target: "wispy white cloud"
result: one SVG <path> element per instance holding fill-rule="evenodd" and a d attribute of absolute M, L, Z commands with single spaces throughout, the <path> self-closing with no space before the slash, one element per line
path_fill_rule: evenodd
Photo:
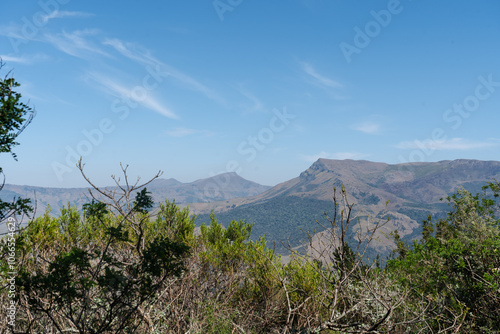
<path fill-rule="evenodd" d="M 83 30 L 78 30 L 71 32 L 63 32 L 59 34 L 52 34 L 46 33 L 43 37 L 43 41 L 48 42 L 61 51 L 70 55 L 80 58 L 87 58 L 91 54 L 98 54 L 103 56 L 110 57 L 110 55 L 97 46 L 87 37 L 96 35 L 99 31 L 92 29 L 87 29 Z"/>
<path fill-rule="evenodd" d="M 365 158 L 369 155 L 356 152 L 343 152 L 329 153 L 324 151 L 320 152 L 321 153 L 310 155 L 301 155 L 302 159 L 308 162 L 314 162 L 321 158 L 328 159 L 335 159 L 339 160 L 352 159 L 358 159 Z"/>
<path fill-rule="evenodd" d="M 58 18 L 73 17 L 89 17 L 93 16 L 93 14 L 84 12 L 68 11 L 62 11 L 56 10 L 48 14 L 41 16 L 42 23 L 46 24 L 52 19 Z"/>
<path fill-rule="evenodd" d="M 343 85 L 318 73 L 311 64 L 305 62 L 301 62 L 301 65 L 304 72 L 314 79 L 316 83 L 320 85 L 328 88 L 337 89 L 343 88 Z"/>
<path fill-rule="evenodd" d="M 95 41 L 100 32 L 95 29 L 76 30 L 71 32 L 65 31 L 58 33 L 45 32 L 32 36 L 25 36 L 22 32 L 21 26 L 16 25 L 9 26 L 0 26 L 0 35 L 6 36 L 11 38 L 28 41 L 35 41 L 50 44 L 57 49 L 69 55 L 87 60 L 92 56 L 99 55 L 109 58 L 113 58 L 102 45 L 109 46 L 116 50 L 120 55 L 135 61 L 143 65 L 148 65 L 161 77 L 170 78 L 189 89 L 200 93 L 221 105 L 227 106 L 227 102 L 210 88 L 200 82 L 192 77 L 173 67 L 166 64 L 153 57 L 149 51 L 139 45 L 132 43 L 125 43 L 118 39 L 106 39 L 101 43 L 97 44 Z M 78 12 L 55 11 L 44 18 L 44 20 L 72 16 L 88 16 L 93 14 Z M 24 63 L 28 62 L 28 59 L 17 56 L 8 58 L 13 62 Z M 8 60 L 6 56 L 3 60 Z"/>
<path fill-rule="evenodd" d="M 134 90 L 135 87 L 127 87 L 116 80 L 98 73 L 92 72 L 87 72 L 87 78 L 92 80 L 94 84 L 98 84 L 110 94 L 119 98 L 127 97 L 135 103 L 169 118 L 174 119 L 180 118 L 176 114 L 166 107 L 151 94 L 151 93 L 144 89 L 140 91 L 146 92 L 145 96 L 140 96 L 140 98 L 135 97 Z"/>
<path fill-rule="evenodd" d="M 7 25 L 1 25 L 0 28 L 0 36 L 4 36 L 14 38 L 16 38 L 21 35 L 21 26 L 13 23 L 11 23 Z"/>
<path fill-rule="evenodd" d="M 24 57 L 20 57 L 4 55 L 0 55 L 0 59 L 4 62 L 10 62 L 28 64 L 29 62 L 29 60 L 28 59 Z"/>
<path fill-rule="evenodd" d="M 98 54 L 102 56 L 110 57 L 111 56 L 96 45 L 89 36 L 93 36 L 98 34 L 98 30 L 92 29 L 76 30 L 71 32 L 53 33 L 48 32 L 31 35 L 24 34 L 21 30 L 21 28 L 15 25 L 0 27 L 0 36 L 5 36 L 15 41 L 14 43 L 25 43 L 29 41 L 33 41 L 50 44 L 57 49 L 67 54 L 80 58 L 88 58 L 89 55 L 94 54 Z"/>
<path fill-rule="evenodd" d="M 52 44 L 62 51 L 66 51 L 71 49 L 69 45 L 72 39 L 76 47 L 77 45 L 84 46 L 88 49 L 92 49 L 87 45 L 89 44 L 82 41 L 82 36 L 91 30 L 76 31 L 72 33 L 53 34 L 45 31 L 47 29 L 30 29 L 26 30 L 26 24 L 10 23 L 9 25 L 0 25 L 0 36 L 5 36 L 9 38 L 14 49 L 18 49 L 19 45 L 28 41 L 34 41 Z M 62 11 L 56 10 L 48 14 L 37 16 L 37 22 L 30 22 L 31 25 L 44 26 L 51 20 L 56 18 L 75 17 L 89 17 L 94 15 L 90 13 L 69 11 Z M 74 56 L 74 52 L 66 52 Z"/>
<path fill-rule="evenodd" d="M 183 85 L 192 90 L 197 91 L 220 104 L 225 105 L 226 103 L 221 97 L 212 90 L 195 79 L 179 70 L 160 61 L 151 55 L 150 51 L 147 50 L 134 43 L 127 43 L 117 39 L 104 39 L 103 45 L 111 46 L 122 55 L 128 58 L 143 64 L 151 66 L 157 70 L 165 76 L 169 76 Z"/>
<path fill-rule="evenodd" d="M 320 88 L 324 90 L 333 98 L 337 100 L 344 100 L 347 98 L 342 91 L 344 87 L 342 84 L 325 76 L 325 75 L 318 73 L 316 69 L 310 64 L 305 62 L 300 62 L 301 67 L 303 71 L 307 76 L 306 78 L 307 82 Z"/>
<path fill-rule="evenodd" d="M 359 131 L 368 134 L 372 134 L 372 135 L 380 133 L 382 129 L 381 124 L 376 122 L 370 121 L 365 121 L 365 122 L 354 124 L 351 128 L 357 131 Z"/>
<path fill-rule="evenodd" d="M 115 39 L 106 39 L 101 43 L 104 45 L 111 46 L 122 55 L 133 60 L 150 65 L 155 65 L 160 62 L 152 56 L 148 50 L 143 49 L 139 50 L 141 48 L 137 45 L 132 43 L 125 43 L 118 39 L 114 38 Z"/>
<path fill-rule="evenodd" d="M 29 41 L 41 41 L 39 32 L 40 30 L 27 29 L 25 25 L 14 22 L 8 23 L 10 24 L 0 26 L 0 36 L 4 36 L 9 38 L 12 47 L 16 53 L 19 52 L 19 46 Z"/>
<path fill-rule="evenodd" d="M 420 140 L 408 141 L 403 141 L 396 145 L 396 148 L 405 149 L 412 149 L 435 150 L 469 150 L 486 148 L 500 146 L 500 141 L 496 140 L 480 141 L 473 141 L 462 138 L 450 138 L 452 139 L 438 140 L 433 140 L 429 139 L 421 141 Z"/>
<path fill-rule="evenodd" d="M 252 103 L 251 105 L 246 104 L 242 104 L 241 106 L 244 110 L 249 112 L 262 111 L 264 107 L 263 103 L 252 93 L 248 90 L 242 85 L 239 85 L 238 90 L 238 91 Z"/>
<path fill-rule="evenodd" d="M 49 58 L 47 55 L 43 54 L 36 54 L 34 55 L 13 56 L 5 55 L 0 55 L 0 59 L 5 62 L 10 63 L 33 64 L 34 62 L 47 60 Z"/>

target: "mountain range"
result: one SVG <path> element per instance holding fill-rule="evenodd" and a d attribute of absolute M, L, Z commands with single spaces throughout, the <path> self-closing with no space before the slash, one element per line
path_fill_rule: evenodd
<path fill-rule="evenodd" d="M 389 234 L 396 230 L 404 240 L 410 240 L 420 237 L 422 222 L 431 213 L 435 218 L 444 217 L 450 208 L 445 199 L 459 188 L 463 187 L 473 193 L 481 192 L 485 184 L 496 179 L 500 180 L 500 162 L 495 161 L 459 160 L 421 163 L 389 164 L 366 161 L 320 159 L 297 177 L 274 187 L 256 196 L 209 203 L 190 203 L 191 210 L 199 215 L 197 221 L 206 224 L 209 220 L 209 211 L 213 210 L 219 222 L 227 224 L 234 219 L 242 219 L 254 223 L 254 235 L 266 235 L 269 242 L 276 242 L 276 249 L 283 251 L 287 243 L 295 247 L 308 242 L 308 231 L 312 237 L 320 238 L 326 218 L 324 212 L 332 214 L 334 209 L 332 199 L 334 186 L 338 189 L 344 184 L 348 194 L 348 200 L 355 204 L 354 211 L 359 218 L 351 228 L 351 237 L 360 228 L 369 226 L 378 219 L 391 218 L 380 230 L 377 238 L 372 244 L 374 251 L 385 254 L 394 246 Z"/>
<path fill-rule="evenodd" d="M 287 248 L 303 246 L 309 238 L 322 239 L 328 222 L 324 214 L 332 214 L 334 209 L 332 198 L 334 188 L 346 187 L 349 201 L 355 204 L 354 212 L 358 218 L 351 227 L 350 235 L 354 236 L 357 230 L 372 225 L 374 221 L 390 219 L 381 229 L 372 246 L 373 253 L 386 254 L 394 246 L 389 234 L 396 230 L 405 241 L 420 237 L 422 221 L 430 214 L 437 218 L 444 217 L 449 210 L 445 198 L 461 187 L 475 193 L 480 192 L 483 185 L 495 179 L 500 180 L 500 161 L 462 160 L 398 164 L 390 164 L 360 160 L 341 160 L 319 159 L 297 177 L 272 187 L 265 186 L 243 179 L 235 173 L 227 173 L 189 183 L 183 183 L 173 179 L 157 179 L 147 186 L 156 203 L 168 199 L 184 206 L 188 205 L 192 213 L 197 215 L 197 225 L 210 223 L 210 212 L 214 212 L 218 221 L 226 226 L 233 220 L 243 219 L 253 224 L 253 238 L 265 235 L 269 245 L 285 254 Z M 32 199 L 36 193 L 38 214 L 42 213 L 48 204 L 55 212 L 68 202 L 79 207 L 89 201 L 87 188 L 47 188 L 26 186 L 6 185 L 0 193 L 2 200 L 10 200 L 14 195 Z"/>

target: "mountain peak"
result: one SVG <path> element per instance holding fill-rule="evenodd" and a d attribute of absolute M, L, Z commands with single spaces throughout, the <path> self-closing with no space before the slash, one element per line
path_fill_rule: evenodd
<path fill-rule="evenodd" d="M 181 182 L 174 178 L 167 178 L 169 179 L 161 178 L 157 178 L 159 179 L 155 180 L 156 182 L 163 183 L 176 184 L 180 184 Z"/>
<path fill-rule="evenodd" d="M 323 158 L 319 158 L 318 160 L 311 165 L 309 169 L 317 171 L 321 171 L 328 170 L 330 165 L 333 163 L 339 162 L 339 160 L 327 159 Z"/>
<path fill-rule="evenodd" d="M 235 172 L 225 172 L 227 173 L 222 173 L 218 175 L 227 175 L 231 177 L 233 177 L 244 178 L 242 177 L 238 174 Z"/>

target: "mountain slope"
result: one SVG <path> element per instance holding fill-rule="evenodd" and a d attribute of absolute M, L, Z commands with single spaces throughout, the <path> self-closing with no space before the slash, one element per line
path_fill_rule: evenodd
<path fill-rule="evenodd" d="M 320 159 L 298 177 L 278 185 L 255 197 L 252 201 L 260 201 L 280 195 L 290 195 L 310 197 L 323 200 L 331 199 L 332 187 L 344 184 L 349 188 L 351 193 L 370 190 L 378 195 L 383 196 L 384 200 L 399 199 L 417 200 L 419 202 L 432 203 L 439 202 L 440 199 L 461 186 L 469 187 L 500 176 L 500 162 L 492 161 L 462 160 L 433 162 L 434 163 L 418 163 L 391 165 L 383 163 L 365 161 Z"/>
<path fill-rule="evenodd" d="M 271 242 L 289 239 L 298 240 L 297 234 L 306 235 L 298 227 L 311 232 L 322 229 L 316 222 L 319 213 L 333 211 L 332 196 L 334 187 L 345 185 L 351 202 L 356 203 L 355 212 L 360 218 L 359 223 L 353 226 L 353 232 L 361 226 L 366 226 L 378 218 L 392 218 L 382 229 L 378 239 L 373 243 L 376 251 L 387 252 L 392 246 L 392 241 L 385 236 L 397 229 L 401 236 L 410 239 L 418 237 L 421 231 L 421 221 L 431 214 L 435 216 L 444 215 L 448 208 L 447 204 L 441 200 L 454 192 L 461 186 L 474 193 L 481 191 L 481 186 L 494 179 L 500 179 L 500 162 L 492 161 L 462 160 L 391 165 L 383 163 L 364 161 L 319 159 L 298 177 L 278 185 L 259 195 L 245 199 L 236 199 L 206 204 L 190 204 L 191 211 L 200 214 L 198 223 L 207 223 L 209 210 L 214 210 L 219 221 L 226 224 L 233 219 L 244 219 L 255 224 L 254 232 L 267 232 Z M 263 215 L 271 204 L 274 210 L 273 214 Z M 295 203 L 292 207 L 284 203 Z M 301 203 L 297 198 L 307 200 Z"/>

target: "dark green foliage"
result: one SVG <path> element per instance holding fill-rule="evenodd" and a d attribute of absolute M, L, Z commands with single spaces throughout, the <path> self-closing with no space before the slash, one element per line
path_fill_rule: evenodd
<path fill-rule="evenodd" d="M 406 243 L 402 240 L 397 229 L 391 233 L 391 235 L 396 245 L 395 249 L 392 250 L 391 253 L 392 256 L 396 256 L 399 259 L 403 259 L 405 258 L 408 251 L 408 247 Z"/>
<path fill-rule="evenodd" d="M 13 90 L 21 85 L 13 78 L 9 78 L 0 79 L 0 153 L 10 153 L 14 159 L 17 159 L 16 154 L 12 151 L 13 147 L 19 144 L 16 140 L 18 136 L 31 121 L 33 119 L 34 113 L 32 109 L 26 104 L 21 102 L 21 94 Z M 0 61 L 0 69 L 3 65 Z M 29 114 L 28 119 L 24 118 Z"/>
<path fill-rule="evenodd" d="M 38 275 L 32 276 L 29 272 L 21 271 L 18 285 L 28 292 L 29 303 L 37 304 L 36 294 L 50 294 L 54 303 L 61 305 L 72 303 L 76 299 L 80 299 L 84 297 L 84 292 L 95 283 L 85 278 L 90 272 L 89 254 L 83 250 L 74 247 L 70 252 L 59 255 L 49 266 L 47 275 Z"/>
<path fill-rule="evenodd" d="M 14 147 L 19 144 L 16 140 L 20 134 L 32 120 L 35 114 L 31 107 L 21 101 L 21 94 L 14 90 L 21 85 L 13 78 L 6 77 L 3 79 L 0 78 L 0 153 L 11 153 L 12 157 L 17 161 L 17 157 L 13 150 Z M 13 214 L 28 214 L 33 212 L 29 199 L 13 198 L 12 202 L 5 202 L 0 199 L 0 221 Z M 0 186 L 0 192 L 5 182 L 5 177 Z M 0 58 L 0 70 L 3 65 Z M 0 174 L 4 173 L 0 165 Z"/>
<path fill-rule="evenodd" d="M 335 264 L 335 268 L 336 268 L 340 277 L 342 278 L 346 276 L 348 272 L 352 271 L 353 268 L 356 264 L 357 257 L 350 246 L 345 242 L 342 247 L 338 247 L 333 250 L 332 259 Z"/>
<path fill-rule="evenodd" d="M 144 214 L 148 212 L 148 210 L 152 208 L 154 204 L 150 191 L 149 193 L 145 187 L 141 191 L 136 194 L 136 198 L 134 202 L 133 201 L 134 207 L 134 211 L 136 211 Z"/>
<path fill-rule="evenodd" d="M 89 203 L 83 204 L 83 208 L 84 216 L 88 219 L 92 217 L 99 220 L 103 219 L 104 215 L 106 215 L 108 211 L 107 211 L 105 203 L 96 201 L 92 199 L 91 203 Z"/>
<path fill-rule="evenodd" d="M 145 275 L 156 278 L 160 277 L 166 273 L 173 276 L 180 276 L 185 269 L 184 264 L 184 257 L 189 254 L 189 246 L 183 243 L 178 242 L 174 242 L 164 237 L 161 236 L 154 239 L 143 253 L 143 258 L 141 272 Z"/>
<path fill-rule="evenodd" d="M 17 197 L 14 197 L 12 202 L 7 202 L 0 200 L 0 221 L 2 221 L 13 214 L 24 214 L 28 215 L 33 212 L 33 207 L 29 204 L 31 204 L 31 199 L 25 199 Z M 0 189 L 1 192 L 1 186 Z"/>
<path fill-rule="evenodd" d="M 128 231 L 124 228 L 123 224 L 121 224 L 116 227 L 112 226 L 108 227 L 107 230 L 106 234 L 109 236 L 110 242 L 117 241 L 125 241 L 125 242 L 130 240 Z"/>

